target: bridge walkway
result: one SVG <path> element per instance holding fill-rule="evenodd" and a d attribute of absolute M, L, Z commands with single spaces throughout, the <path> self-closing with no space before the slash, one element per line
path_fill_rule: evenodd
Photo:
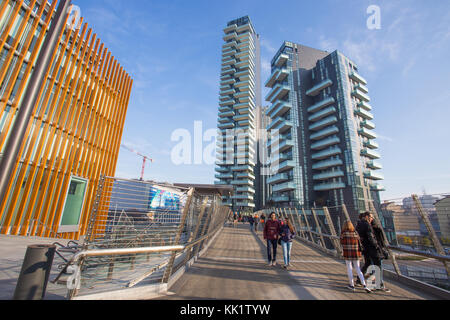
<path fill-rule="evenodd" d="M 277 258 L 278 266 L 269 268 L 266 258 L 266 246 L 262 236 L 262 231 L 251 232 L 248 225 L 239 225 L 237 228 L 225 227 L 212 244 L 205 255 L 198 260 L 169 290 L 169 294 L 158 299 L 181 300 L 207 300 L 211 299 L 228 300 L 432 300 L 436 297 L 417 291 L 397 282 L 385 281 L 390 293 L 379 291 L 368 294 L 360 287 L 354 292 L 349 291 L 346 287 L 348 283 L 344 262 L 328 256 L 297 241 L 294 242 L 291 258 L 292 267 L 287 271 L 281 267 L 283 259 L 282 248 L 278 248 Z"/>

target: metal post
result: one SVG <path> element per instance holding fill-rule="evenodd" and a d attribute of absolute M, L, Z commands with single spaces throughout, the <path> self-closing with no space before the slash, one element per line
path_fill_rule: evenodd
<path fill-rule="evenodd" d="M 205 212 L 206 212 L 206 207 L 208 203 L 209 198 L 207 197 L 206 196 L 202 205 L 201 210 L 199 214 L 198 221 L 194 232 L 190 238 L 189 237 L 188 243 L 189 243 L 193 240 L 191 239 L 195 239 L 199 238 L 200 232 L 201 221 L 203 220 Z M 188 252 L 184 253 L 186 254 L 183 264 L 184 266 L 192 256 L 191 253 L 195 252 L 194 251 L 192 247 Z"/>
<path fill-rule="evenodd" d="M 300 236 L 306 239 L 305 233 L 302 222 L 301 221 L 300 215 L 299 214 L 297 208 L 293 208 L 295 209 L 295 215 L 296 215 L 299 226 L 299 230 Z"/>
<path fill-rule="evenodd" d="M 49 277 L 56 249 L 56 245 L 33 245 L 28 247 L 25 256 L 14 294 L 14 300 L 41 300 L 44 298 Z"/>
<path fill-rule="evenodd" d="M 52 54 L 56 49 L 57 42 L 59 35 L 64 29 L 64 23 L 69 12 L 70 0 L 60 0 L 57 11 L 47 34 L 38 58 L 36 62 L 34 70 L 29 81 L 29 84 L 24 94 L 23 103 L 18 109 L 14 123 L 10 131 L 10 135 L 5 146 L 3 157 L 0 161 L 0 199 L 5 199 L 8 186 L 12 178 L 15 164 L 18 159 L 19 154 L 33 110 L 37 103 L 38 95 L 41 88 L 47 81 L 43 78 L 50 65 Z"/>
<path fill-rule="evenodd" d="M 332 221 L 331 216 L 327 207 L 323 207 L 324 213 L 330 227 L 331 235 L 335 237 L 337 237 L 336 231 Z M 341 247 L 340 243 L 336 238 L 332 238 L 332 241 L 336 249 L 337 253 L 341 256 L 343 256 L 342 248 Z"/>
<path fill-rule="evenodd" d="M 314 239 L 311 228 L 309 224 L 308 218 L 304 209 L 303 207 L 302 209 L 302 213 L 304 216 L 305 217 L 305 221 L 308 231 L 310 235 L 311 242 L 314 242 Z"/>
<path fill-rule="evenodd" d="M 342 204 L 342 209 L 347 220 L 347 221 L 351 221 L 351 219 L 348 212 L 345 204 Z"/>
<path fill-rule="evenodd" d="M 421 204 L 417 195 L 412 195 L 412 198 L 417 209 L 424 222 L 425 225 L 431 237 L 433 243 L 436 250 L 439 255 L 445 256 L 446 254 L 432 225 L 427 214 L 423 208 Z M 442 261 L 445 267 L 447 274 L 448 277 L 450 277 L 450 267 L 447 261 Z"/>
<path fill-rule="evenodd" d="M 314 208 L 311 208 L 312 213 L 315 221 L 320 238 L 323 248 L 325 248 L 326 250 L 325 242 L 323 237 L 322 230 L 319 223 L 316 213 Z"/>
<path fill-rule="evenodd" d="M 191 188 L 188 192 L 187 194 L 187 198 L 180 222 L 179 228 L 174 241 L 173 245 L 177 245 L 179 244 L 184 227 L 190 208 L 195 189 Z M 173 252 L 170 259 L 163 276 L 162 283 L 168 283 L 169 280 L 172 273 L 173 265 L 175 261 L 176 256 L 176 252 Z"/>
<path fill-rule="evenodd" d="M 372 202 L 369 202 L 372 212 L 377 223 L 380 227 L 382 232 L 384 244 L 389 253 L 389 255 L 395 271 L 398 275 L 402 275 L 399 267 L 397 263 L 395 255 L 389 247 L 389 243 L 387 242 L 387 238 L 384 229 L 381 224 L 381 220 L 380 220 L 377 212 Z"/>

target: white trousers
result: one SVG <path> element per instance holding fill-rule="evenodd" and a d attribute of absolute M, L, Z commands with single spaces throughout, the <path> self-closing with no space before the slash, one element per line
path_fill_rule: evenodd
<path fill-rule="evenodd" d="M 351 286 L 354 286 L 353 271 L 353 266 L 356 271 L 359 278 L 363 286 L 366 286 L 366 283 L 363 275 L 360 269 L 360 261 L 350 261 L 346 260 L 347 271 L 349 280 Z"/>

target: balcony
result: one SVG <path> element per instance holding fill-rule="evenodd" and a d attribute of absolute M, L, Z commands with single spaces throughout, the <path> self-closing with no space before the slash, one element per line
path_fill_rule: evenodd
<path fill-rule="evenodd" d="M 366 163 L 367 167 L 367 168 L 375 170 L 379 170 L 384 168 L 383 167 L 379 162 L 375 161 L 370 161 Z"/>
<path fill-rule="evenodd" d="M 236 71 L 236 69 L 234 68 L 227 68 L 225 69 L 226 68 L 222 69 L 221 75 L 223 76 L 235 73 Z"/>
<path fill-rule="evenodd" d="M 235 76 L 235 77 L 239 78 L 243 81 L 242 77 L 249 77 L 253 79 L 254 79 L 254 75 L 253 70 L 249 69 L 242 71 L 236 73 Z"/>
<path fill-rule="evenodd" d="M 286 120 L 277 126 L 273 128 L 273 130 L 277 130 L 280 132 L 278 133 L 283 133 L 288 130 L 292 128 L 293 126 L 293 122 L 289 120 Z"/>
<path fill-rule="evenodd" d="M 335 99 L 333 97 L 329 97 L 325 99 L 308 108 L 308 112 L 310 113 L 314 113 L 321 110 L 326 107 L 334 103 L 335 103 Z"/>
<path fill-rule="evenodd" d="M 219 175 L 215 175 L 215 178 L 218 179 L 231 179 L 233 178 L 233 174 L 221 174 Z"/>
<path fill-rule="evenodd" d="M 223 160 L 219 160 L 214 163 L 218 166 L 232 166 L 233 164 L 232 162 L 228 162 Z"/>
<path fill-rule="evenodd" d="M 335 155 L 342 154 L 342 150 L 338 147 L 335 147 L 315 153 L 312 154 L 312 159 L 315 160 L 322 160 Z"/>
<path fill-rule="evenodd" d="M 279 144 L 277 148 L 272 149 L 272 152 L 277 152 L 277 151 L 281 153 L 286 151 L 294 147 L 294 145 L 295 145 L 293 140 L 285 140 Z"/>
<path fill-rule="evenodd" d="M 275 83 L 284 81 L 289 75 L 289 73 L 287 69 L 279 69 L 277 68 L 271 75 L 270 77 L 265 84 L 265 87 L 270 88 L 272 88 Z"/>
<path fill-rule="evenodd" d="M 314 150 L 319 150 L 335 145 L 340 143 L 340 139 L 337 137 L 333 137 L 331 138 L 325 139 L 317 142 L 311 145 L 311 149 Z"/>
<path fill-rule="evenodd" d="M 218 125 L 218 128 L 223 130 L 224 129 L 229 129 L 234 128 L 234 123 L 229 122 L 227 123 L 226 123 Z"/>
<path fill-rule="evenodd" d="M 333 107 L 330 107 L 326 108 L 319 112 L 314 114 L 307 119 L 311 122 L 314 122 L 334 114 L 337 112 L 336 108 L 332 106 Z"/>
<path fill-rule="evenodd" d="M 234 96 L 234 98 L 238 99 L 239 98 L 247 98 L 245 97 L 252 98 L 252 100 L 255 96 L 254 92 L 252 88 L 247 86 L 248 87 L 243 87 L 237 88 L 241 91 L 235 93 Z"/>
<path fill-rule="evenodd" d="M 233 89 L 230 89 L 226 90 L 222 91 L 221 90 L 220 95 L 224 97 L 225 96 L 232 95 L 236 93 L 237 92 Z"/>
<path fill-rule="evenodd" d="M 228 26 L 223 30 L 225 34 L 229 33 L 236 30 L 237 26 L 238 25 L 235 24 Z"/>
<path fill-rule="evenodd" d="M 369 90 L 365 85 L 361 84 L 359 84 L 354 87 L 355 90 L 359 90 L 366 94 L 370 93 L 369 92 Z"/>
<path fill-rule="evenodd" d="M 281 99 L 287 94 L 290 92 L 290 87 L 286 85 L 278 84 L 269 92 L 270 93 L 266 96 L 265 100 L 274 103 L 276 99 L 277 100 Z"/>
<path fill-rule="evenodd" d="M 282 173 L 273 176 L 267 179 L 267 183 L 272 184 L 276 184 L 290 180 L 288 174 L 284 173 Z"/>
<path fill-rule="evenodd" d="M 287 196 L 279 196 L 277 197 L 273 197 L 272 200 L 277 203 L 284 202 L 289 202 L 290 200 L 291 199 Z"/>
<path fill-rule="evenodd" d="M 238 187 L 237 189 L 236 187 L 236 192 L 245 192 L 255 194 L 256 192 L 254 188 L 248 187 Z"/>
<path fill-rule="evenodd" d="M 290 156 L 286 154 L 278 154 L 275 158 L 273 153 L 270 159 L 270 162 L 272 166 L 278 165 L 282 162 L 288 160 L 292 160 L 292 156 Z"/>
<path fill-rule="evenodd" d="M 231 197 L 233 198 L 231 199 L 238 200 L 253 200 L 254 196 L 252 195 L 235 195 Z"/>
<path fill-rule="evenodd" d="M 274 118 L 282 115 L 292 108 L 291 104 L 288 103 L 288 102 L 280 100 L 278 100 L 273 103 L 271 107 L 267 110 L 266 115 L 272 117 L 270 118 Z"/>
<path fill-rule="evenodd" d="M 356 81 L 363 84 L 363 85 L 367 85 L 367 81 L 364 78 L 354 71 L 353 72 L 349 74 L 349 77 L 355 81 Z"/>
<path fill-rule="evenodd" d="M 370 187 L 372 191 L 386 191 L 385 187 L 381 185 L 377 184 L 370 184 Z"/>
<path fill-rule="evenodd" d="M 249 80 L 245 81 L 240 81 L 236 83 L 235 83 L 234 87 L 236 88 L 243 87 L 253 87 L 254 85 L 253 81 Z"/>
<path fill-rule="evenodd" d="M 343 161 L 339 159 L 335 159 L 331 160 L 328 160 L 319 162 L 313 165 L 312 168 L 314 170 L 324 170 L 332 167 L 341 166 L 343 165 Z"/>
<path fill-rule="evenodd" d="M 343 189 L 346 187 L 345 183 L 341 182 L 336 182 L 334 183 L 330 183 L 318 184 L 314 186 L 314 191 L 327 191 L 332 190 Z"/>
<path fill-rule="evenodd" d="M 236 83 L 236 80 L 233 78 L 229 78 L 231 79 L 228 79 L 221 81 L 220 85 L 223 86 L 228 85 L 232 85 Z"/>
<path fill-rule="evenodd" d="M 229 168 L 221 167 L 216 167 L 215 170 L 216 172 L 223 173 L 229 173 L 230 169 L 229 171 Z"/>
<path fill-rule="evenodd" d="M 245 171 L 252 170 L 254 169 L 250 166 L 248 165 L 237 165 L 239 166 L 235 166 L 231 167 L 231 170 L 235 172 Z"/>
<path fill-rule="evenodd" d="M 314 175 L 313 178 L 313 180 L 326 180 L 334 178 L 343 177 L 345 176 L 344 172 L 341 170 L 336 170 L 334 171 L 330 171 Z"/>
<path fill-rule="evenodd" d="M 283 184 L 273 186 L 272 191 L 275 192 L 282 192 L 294 190 L 296 189 L 295 185 L 296 184 L 292 182 L 288 182 Z"/>
<path fill-rule="evenodd" d="M 237 37 L 237 33 L 236 32 L 233 32 L 226 34 L 223 38 L 224 41 L 228 41 L 232 39 L 235 39 Z"/>
<path fill-rule="evenodd" d="M 246 113 L 248 114 L 239 114 L 233 117 L 233 120 L 235 121 L 252 120 L 253 122 L 254 118 L 251 113 Z"/>
<path fill-rule="evenodd" d="M 312 88 L 306 92 L 306 95 L 311 96 L 313 97 L 318 95 L 320 92 L 321 91 L 327 88 L 333 84 L 334 83 L 330 80 L 328 79 L 324 81 L 323 81 Z"/>
<path fill-rule="evenodd" d="M 222 101 L 218 104 L 222 107 L 225 106 L 230 106 L 234 104 L 235 104 L 235 100 L 233 99 L 227 99 L 229 100 Z"/>
<path fill-rule="evenodd" d="M 374 142 L 376 141 L 371 140 L 363 143 L 364 147 L 372 149 L 378 149 L 379 147 L 378 143 Z"/>
<path fill-rule="evenodd" d="M 255 180 L 255 175 L 249 172 L 243 172 L 245 173 L 241 173 L 237 174 L 237 178 L 246 178 L 250 179 Z"/>
<path fill-rule="evenodd" d="M 358 89 L 355 89 L 352 93 L 352 95 L 366 102 L 370 102 L 370 97 Z"/>
<path fill-rule="evenodd" d="M 330 135 L 336 134 L 340 131 L 339 130 L 337 126 L 330 126 L 332 127 L 327 127 L 324 129 L 316 133 L 311 135 L 310 138 L 312 140 L 319 140 L 324 138 Z"/>
<path fill-rule="evenodd" d="M 245 109 L 250 107 L 250 105 L 247 101 L 246 103 L 242 103 L 236 104 L 232 107 L 236 110 Z"/>
<path fill-rule="evenodd" d="M 355 109 L 355 114 L 365 119 L 369 120 L 373 120 L 374 116 L 369 112 L 363 109 L 359 108 Z"/>
<path fill-rule="evenodd" d="M 255 204 L 250 202 L 237 202 L 236 205 L 238 207 L 245 207 L 254 208 L 255 206 Z"/>
<path fill-rule="evenodd" d="M 227 120 L 227 122 L 229 122 L 228 118 L 233 117 L 235 115 L 234 111 L 227 111 L 225 112 L 219 113 L 219 117 L 222 119 L 219 119 L 219 121 L 224 122 L 223 119 Z"/>
<path fill-rule="evenodd" d="M 367 157 L 371 159 L 380 159 L 381 157 L 379 153 L 370 149 L 362 149 L 361 152 L 361 156 L 363 156 Z"/>
<path fill-rule="evenodd" d="M 236 31 L 238 32 L 251 31 L 252 29 L 250 24 L 248 23 L 244 25 L 238 27 Z"/>
<path fill-rule="evenodd" d="M 267 130 L 271 130 L 275 127 L 281 124 L 282 122 L 287 121 L 286 119 L 281 117 L 278 117 L 276 118 L 271 122 L 267 128 Z"/>
<path fill-rule="evenodd" d="M 226 58 L 234 56 L 237 52 L 235 49 L 231 48 L 227 49 L 227 50 L 222 52 L 222 55 L 223 59 Z"/>
<path fill-rule="evenodd" d="M 236 59 L 232 58 L 230 59 L 224 60 L 222 63 L 222 67 L 229 66 L 227 65 L 232 65 L 236 64 L 237 60 L 236 62 Z"/>
<path fill-rule="evenodd" d="M 374 132 L 370 130 L 365 128 L 362 128 L 358 130 L 358 133 L 362 136 L 366 137 L 370 139 L 376 139 L 377 137 L 377 136 Z"/>
<path fill-rule="evenodd" d="M 286 171 L 293 169 L 296 165 L 295 161 L 291 160 L 290 160 L 282 162 L 279 166 L 279 170 L 278 170 L 280 173 Z"/>
<path fill-rule="evenodd" d="M 289 60 L 289 56 L 286 54 L 280 54 L 280 55 L 275 62 L 275 64 L 277 67 L 281 67 Z"/>
<path fill-rule="evenodd" d="M 373 171 L 366 171 L 365 173 L 364 171 L 364 176 L 366 179 L 375 180 L 384 180 L 384 176 L 381 174 L 377 173 Z"/>
<path fill-rule="evenodd" d="M 372 110 L 372 106 L 369 104 L 363 101 L 359 103 L 358 106 L 359 107 L 366 110 L 366 111 L 370 111 Z"/>
<path fill-rule="evenodd" d="M 235 180 L 231 181 L 231 185 L 248 185 L 252 186 L 253 185 L 253 181 L 249 179 L 242 179 L 240 180 Z"/>
<path fill-rule="evenodd" d="M 223 49 L 228 48 L 234 48 L 232 47 L 236 48 L 237 46 L 237 42 L 235 41 L 231 41 L 233 42 L 229 42 L 223 45 L 222 47 Z"/>
<path fill-rule="evenodd" d="M 374 123 L 368 120 L 365 120 L 361 122 L 361 126 L 371 130 L 374 130 L 376 127 Z"/>

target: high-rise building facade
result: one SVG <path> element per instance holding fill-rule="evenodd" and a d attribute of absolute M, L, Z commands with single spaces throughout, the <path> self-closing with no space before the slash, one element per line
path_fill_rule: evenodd
<path fill-rule="evenodd" d="M 133 80 L 86 24 L 81 25 L 82 19 L 79 24 L 73 27 L 67 24 L 59 35 L 50 65 L 43 78 L 37 101 L 29 120 L 27 129 L 4 199 L 0 199 L 0 228 L 2 234 L 29 236 L 58 237 L 76 239 L 85 234 L 95 198 L 95 192 L 101 175 L 114 176 L 124 123 Z M 0 7 L 0 157 L 3 158 L 6 144 L 12 133 L 17 112 L 20 108 L 49 25 L 54 17 L 57 1 L 31 0 L 25 1 L 11 0 L 1 2 Z"/>
<path fill-rule="evenodd" d="M 269 146 L 272 174 L 268 181 L 272 188 L 271 199 L 278 206 L 296 206 L 309 208 L 317 206 L 334 206 L 344 204 L 354 213 L 370 209 L 370 202 L 379 203 L 379 191 L 384 189 L 376 182 L 384 178 L 376 170 L 383 168 L 377 160 L 381 157 L 377 151 L 375 128 L 366 80 L 359 75 L 357 65 L 338 51 L 329 53 L 286 41 L 272 60 L 272 73 L 265 85 L 271 89 L 265 100 L 272 104 L 266 114 L 273 120 L 267 129 L 272 131 Z"/>
<path fill-rule="evenodd" d="M 216 184 L 232 185 L 234 189 L 234 195 L 230 197 L 224 197 L 224 205 L 230 206 L 234 211 L 252 211 L 255 207 L 255 167 L 257 163 L 256 151 L 257 147 L 256 143 L 257 131 L 255 120 L 257 108 L 261 107 L 260 60 L 260 51 L 259 36 L 256 32 L 248 16 L 246 16 L 229 22 L 224 30 L 222 54 L 219 113 L 218 122 L 218 131 L 216 173 Z"/>

